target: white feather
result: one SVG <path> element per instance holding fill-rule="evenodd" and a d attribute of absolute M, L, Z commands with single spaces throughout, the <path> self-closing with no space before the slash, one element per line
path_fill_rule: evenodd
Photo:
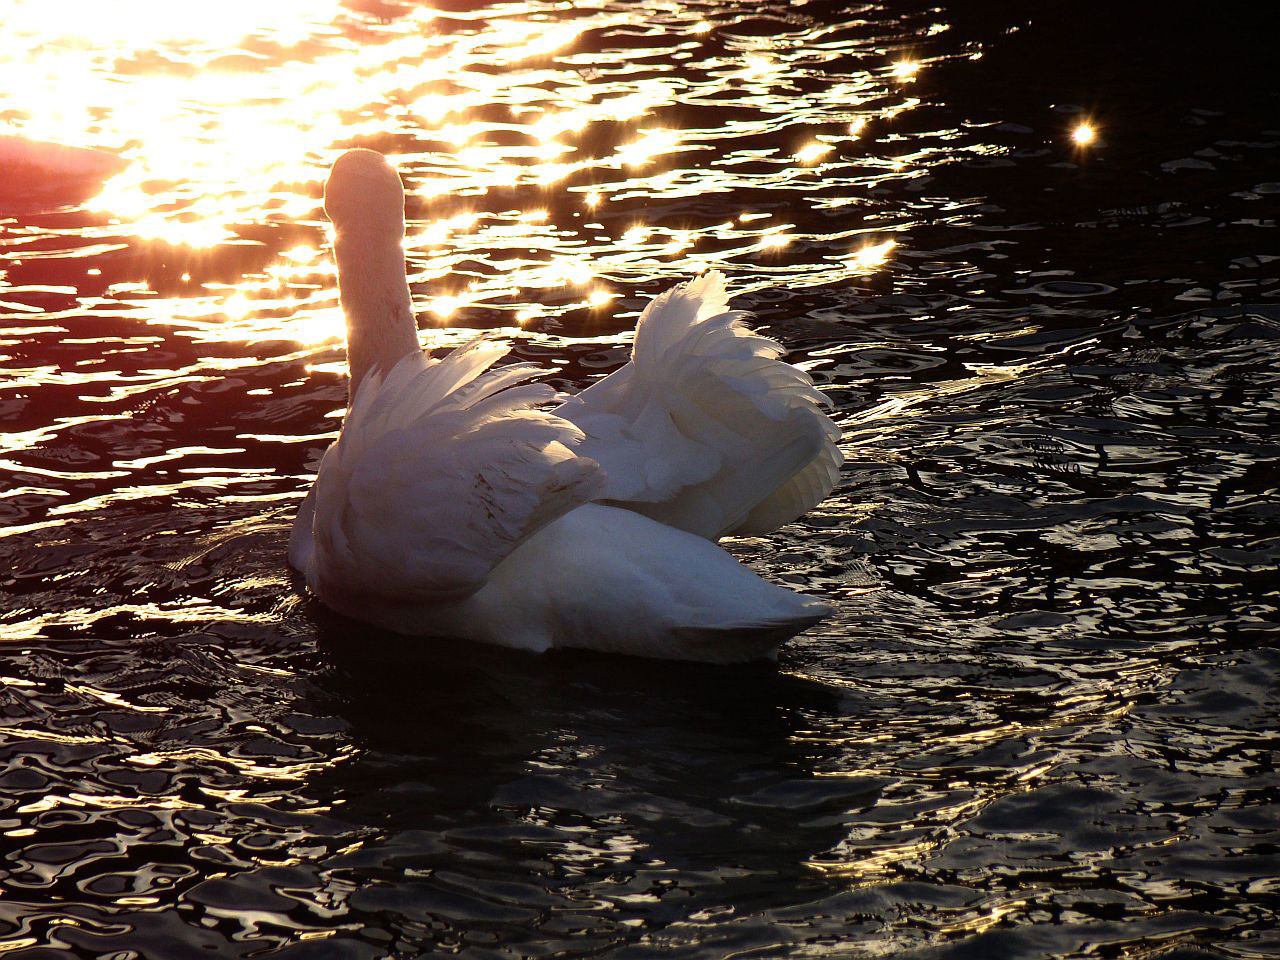
<path fill-rule="evenodd" d="M 728 535 L 765 533 L 802 515 L 832 491 L 843 459 L 836 444 L 841 431 L 820 409 L 827 401 L 804 372 L 780 360 L 782 346 L 747 330 L 740 313 L 728 311 L 723 276 L 713 271 L 661 295 L 647 306 L 638 323 L 632 361 L 562 405 L 555 412 L 578 425 L 587 437 L 579 450 L 602 464 L 608 476 L 602 499 L 712 540 Z"/>
<path fill-rule="evenodd" d="M 415 353 L 404 357 L 387 375 L 370 374 L 357 392 L 340 437 L 326 453 L 316 480 L 313 554 L 307 574 L 309 585 L 322 596 L 341 592 L 369 600 L 375 597 L 426 603 L 460 599 L 480 589 L 490 573 L 520 542 L 565 512 L 592 499 L 604 482 L 596 463 L 569 450 L 582 438 L 576 427 L 531 405 L 550 398 L 551 389 L 523 390 L 510 388 L 538 371 L 527 367 L 493 371 L 488 367 L 507 350 L 504 344 L 480 340 L 458 349 L 437 363 Z"/>

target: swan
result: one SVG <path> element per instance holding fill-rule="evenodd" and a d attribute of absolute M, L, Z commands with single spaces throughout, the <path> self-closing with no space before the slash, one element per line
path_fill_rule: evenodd
<path fill-rule="evenodd" d="M 828 616 L 832 607 L 763 580 L 716 545 L 721 536 L 762 534 L 802 515 L 831 491 L 840 467 L 839 430 L 821 409 L 826 400 L 805 373 L 779 360 L 781 346 L 749 332 L 728 305 L 722 276 L 713 271 L 660 295 L 641 313 L 629 363 L 554 408 L 551 386 L 527 381 L 544 370 L 530 364 L 493 365 L 509 351 L 506 343 L 482 336 L 435 360 L 420 349 L 403 259 L 404 193 L 399 175 L 378 152 L 354 149 L 337 158 L 324 187 L 324 209 L 331 223 L 348 347 L 349 405 L 339 436 L 327 450 L 292 527 L 288 558 L 317 599 L 340 614 L 406 635 L 461 638 L 531 651 L 568 647 L 671 659 L 725 663 L 773 657 L 782 641 Z"/>

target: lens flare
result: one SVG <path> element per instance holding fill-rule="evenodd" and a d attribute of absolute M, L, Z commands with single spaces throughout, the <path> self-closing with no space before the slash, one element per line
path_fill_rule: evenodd
<path fill-rule="evenodd" d="M 881 243 L 864 246 L 855 251 L 851 258 L 854 268 L 862 270 L 869 270 L 881 266 L 886 262 L 891 251 L 895 248 L 896 244 L 894 240 L 888 240 Z"/>
<path fill-rule="evenodd" d="M 826 154 L 832 151 L 835 148 L 829 144 L 814 141 L 806 145 L 798 151 L 796 155 L 799 160 L 806 165 L 814 163 Z"/>
<path fill-rule="evenodd" d="M 1087 122 L 1083 122 L 1076 126 L 1071 133 L 1071 137 L 1075 144 L 1082 147 L 1093 143 L 1096 139 L 1097 134 L 1095 128 Z"/>

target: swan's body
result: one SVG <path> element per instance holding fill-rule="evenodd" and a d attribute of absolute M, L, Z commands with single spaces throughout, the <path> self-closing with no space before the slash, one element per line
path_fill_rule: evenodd
<path fill-rule="evenodd" d="M 398 176 L 376 152 L 352 151 L 337 160 L 326 187 L 326 211 L 334 223 L 342 302 L 347 318 L 352 401 L 341 434 L 328 451 L 293 528 L 289 558 L 319 598 L 338 612 L 403 634 L 460 637 L 527 650 L 574 647 L 679 659 L 727 662 L 772 655 L 781 641 L 828 615 L 828 606 L 762 580 L 714 544 L 721 535 L 762 533 L 801 515 L 830 491 L 839 469 L 838 430 L 819 409 L 822 398 L 805 374 L 778 360 L 779 346 L 749 333 L 727 306 L 721 278 L 713 273 L 658 297 L 640 317 L 632 362 L 552 411 L 539 408 L 552 396 L 549 386 L 523 382 L 540 371 L 525 364 L 492 369 L 506 345 L 479 339 L 434 362 L 418 346 L 402 259 L 403 195 Z"/>

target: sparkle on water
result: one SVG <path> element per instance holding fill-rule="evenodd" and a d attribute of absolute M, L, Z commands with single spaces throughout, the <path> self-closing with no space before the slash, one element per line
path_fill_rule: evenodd
<path fill-rule="evenodd" d="M 1104 35 L 1072 6 L 813 2 L 552 2 L 8 0 L 0 43 L 0 132 L 111 152 L 127 164 L 88 199 L 30 203 L 0 174 L 0 946 L 7 960 L 60 956 L 521 957 L 929 956 L 1259 958 L 1280 950 L 1276 918 L 1277 423 L 1276 131 L 1272 54 L 1232 34 L 1232 71 L 1203 66 L 1199 45 L 1227 25 L 1146 22 L 1113 3 Z M 736 299 L 819 382 L 844 430 L 848 466 L 834 495 L 801 524 L 728 546 L 764 575 L 835 602 L 838 616 L 787 645 L 777 666 L 726 671 L 571 655 L 542 658 L 390 638 L 336 619 L 302 598 L 283 564 L 288 525 L 346 404 L 341 319 L 320 187 L 332 159 L 354 145 L 388 153 L 408 188 L 405 255 L 424 346 L 436 352 L 495 328 L 556 387 L 575 391 L 624 362 L 637 313 L 652 295 L 711 266 L 725 270 Z"/>
<path fill-rule="evenodd" d="M 252 227 L 324 231 L 314 192 L 332 160 L 347 144 L 367 142 L 393 155 L 415 200 L 449 202 L 527 185 L 559 192 L 578 190 L 567 181 L 593 183 L 581 202 L 593 209 L 612 196 L 680 197 L 724 190 L 728 182 L 714 165 L 651 172 L 659 159 L 709 146 L 682 145 L 680 131 L 649 120 L 676 105 L 681 86 L 663 75 L 633 81 L 555 67 L 545 59 L 588 31 L 605 31 L 621 22 L 620 14 L 603 9 L 566 24 L 541 19 L 540 4 L 504 6 L 501 13 L 441 14 L 426 7 L 406 7 L 390 22 L 368 22 L 333 3 L 262 4 L 241 2 L 207 8 L 134 0 L 108 15 L 99 4 L 76 4 L 72 16 L 50 18 L 39 0 L 17 0 L 0 74 L 24 89 L 58 92 L 22 113 L 15 130 L 34 138 L 107 149 L 130 162 L 87 206 L 108 218 L 97 232 L 106 245 L 147 241 L 199 252 L 232 244 L 264 246 Z M 321 236 L 286 250 L 234 284 L 201 282 L 175 296 L 156 296 L 145 286 L 117 287 L 109 300 L 209 338 L 255 339 L 273 335 L 312 344 L 342 337 L 325 239 Z M 559 230 L 545 230 L 546 209 L 464 211 L 411 224 L 405 244 L 418 285 L 442 281 L 459 251 L 530 248 L 530 258 L 513 258 L 459 289 L 432 296 L 426 308 L 438 318 L 454 318 L 466 306 L 485 304 L 513 320 L 552 285 L 582 285 L 584 266 L 563 270 L 564 253 L 581 242 Z M 690 227 L 647 250 L 588 249 L 597 271 L 680 278 L 711 263 L 697 253 L 700 230 Z M 771 55 L 730 51 L 702 60 L 707 92 L 767 93 L 784 62 Z M 609 120 L 629 127 L 614 150 L 597 154 L 574 137 L 586 128 Z M 717 243 L 716 262 L 770 243 L 749 229 L 715 233 L 716 241 L 739 240 L 737 251 Z M 812 141 L 796 152 L 798 163 L 812 165 L 838 149 L 838 143 Z M 767 133 L 767 117 L 733 132 L 743 138 Z M 226 53 L 242 37 L 268 49 Z M 700 19 L 687 24 L 692 34 L 707 34 L 713 25 Z M 612 297 L 596 289 L 586 303 L 602 308 Z M 581 303 L 566 291 L 558 307 L 569 310 Z M 897 63 L 894 76 L 909 76 L 918 65 Z M 618 74 L 608 54 L 595 72 Z M 395 140 L 408 136 L 420 145 L 405 153 Z"/>

